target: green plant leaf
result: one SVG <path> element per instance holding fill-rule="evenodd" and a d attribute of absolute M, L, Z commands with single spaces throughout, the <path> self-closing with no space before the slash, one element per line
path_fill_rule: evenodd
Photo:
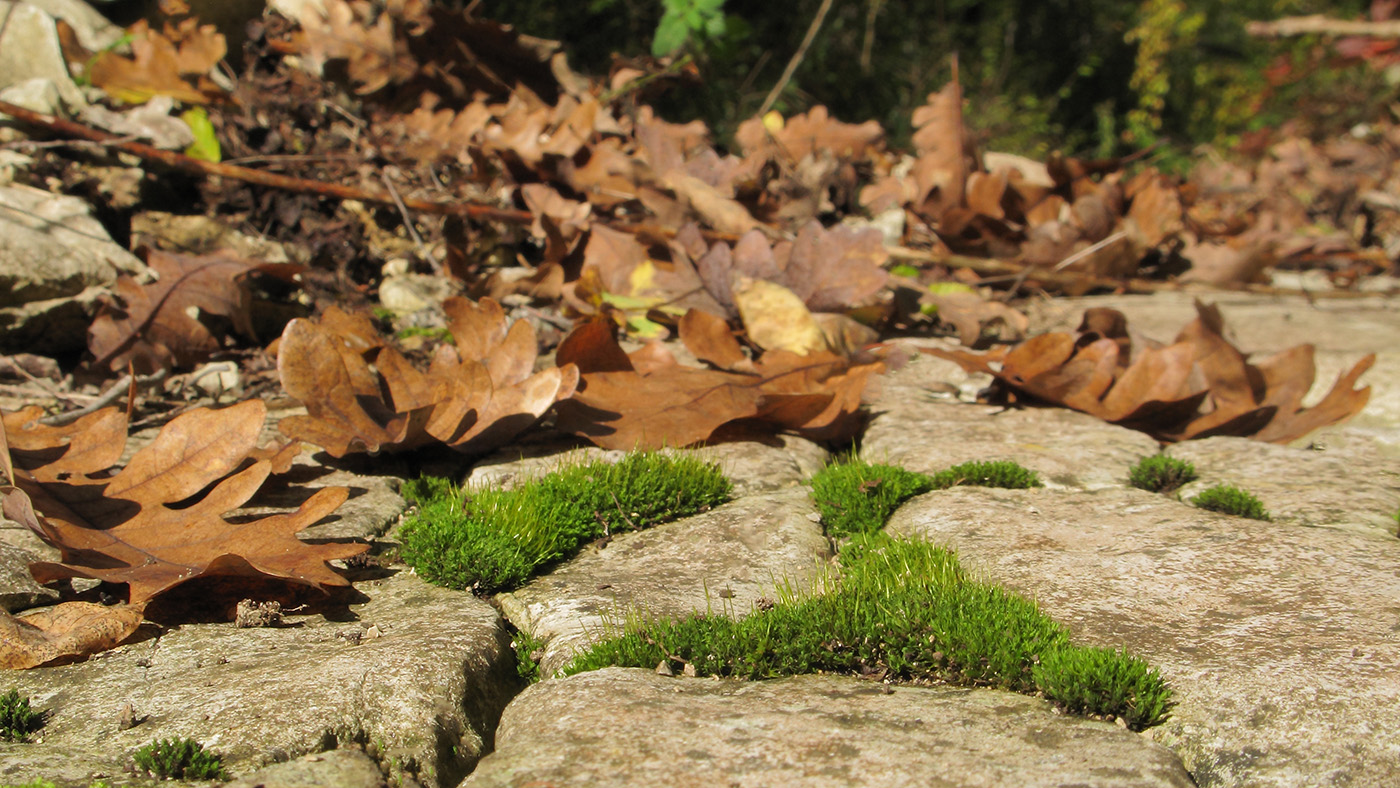
<path fill-rule="evenodd" d="M 185 155 L 197 159 L 218 163 L 221 159 L 221 147 L 216 135 L 215 130 L 203 107 L 194 107 L 182 113 L 181 118 L 190 129 L 194 136 L 194 143 L 184 150 Z"/>
<path fill-rule="evenodd" d="M 662 19 L 657 28 L 652 47 L 653 56 L 662 57 L 675 53 L 687 42 L 690 32 L 683 19 L 678 15 L 674 15 L 668 12 Z"/>

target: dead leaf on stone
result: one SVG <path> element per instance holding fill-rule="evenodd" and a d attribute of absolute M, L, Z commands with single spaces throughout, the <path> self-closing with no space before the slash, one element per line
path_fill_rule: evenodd
<path fill-rule="evenodd" d="M 975 347 L 985 332 L 999 323 L 1003 328 L 1000 338 L 1005 341 L 1022 339 L 1029 327 L 1029 319 L 1022 313 L 1000 302 L 987 300 L 974 292 L 953 292 L 939 293 L 929 292 L 920 296 L 919 303 L 937 307 L 937 319 L 954 327 L 959 335 L 960 342 L 967 347 Z"/>
<path fill-rule="evenodd" d="M 125 103 L 141 103 L 157 95 L 165 95 L 187 103 L 205 104 L 226 95 L 207 75 L 226 54 L 226 38 L 212 25 L 199 25 L 197 19 L 191 18 L 176 24 L 166 24 L 163 34 L 150 29 L 144 20 L 138 20 L 128 31 L 131 55 L 127 56 L 114 49 L 103 50 L 90 59 L 84 59 L 87 70 L 85 75 L 92 84 Z"/>
<path fill-rule="evenodd" d="M 418 370 L 374 332 L 367 319 L 330 308 L 320 323 L 298 318 L 285 328 L 278 354 L 278 372 L 285 390 L 305 404 L 308 414 L 283 418 L 278 427 L 291 438 L 319 445 L 336 458 L 352 452 L 403 451 L 438 442 L 463 452 L 480 453 L 496 448 L 536 422 L 552 404 L 573 394 L 578 372 L 567 365 L 534 372 L 538 349 L 533 327 L 523 320 L 508 326 L 504 310 L 490 298 L 476 303 L 454 296 L 443 303 L 457 347 L 439 346 L 426 373 Z M 357 326 L 348 332 L 334 329 L 340 323 Z"/>
<path fill-rule="evenodd" d="M 1369 399 L 1370 387 L 1353 388 L 1362 373 L 1375 361 L 1370 354 L 1341 376 L 1324 399 L 1312 408 L 1302 408 L 1301 401 L 1314 382 L 1313 349 L 1309 344 L 1296 347 L 1253 364 L 1223 337 L 1224 327 L 1218 308 L 1197 303 L 1198 317 L 1181 332 L 1171 346 L 1133 349 L 1127 336 L 1126 319 L 1114 310 L 1093 310 L 1076 334 L 1056 333 L 1035 336 L 1014 347 L 998 349 L 985 354 L 924 348 L 925 352 L 957 362 L 966 370 L 990 373 L 1006 391 L 1071 408 L 1145 432 L 1165 442 L 1217 435 L 1235 435 L 1278 443 L 1292 442 L 1319 428 L 1347 420 L 1360 411 Z"/>
<path fill-rule="evenodd" d="M 52 664 L 108 650 L 122 643 L 138 629 L 143 619 L 143 606 L 124 604 L 107 606 L 85 602 L 67 602 L 17 617 L 0 610 L 0 669 L 25 669 Z"/>
<path fill-rule="evenodd" d="M 195 577 L 272 578 L 322 590 L 349 584 L 325 562 L 358 554 L 368 548 L 361 544 L 306 544 L 294 535 L 333 512 L 349 495 L 345 488 L 319 489 L 294 512 L 237 523 L 224 518 L 226 514 L 245 505 L 271 473 L 274 460 L 260 459 L 250 463 L 267 410 L 261 401 L 253 400 L 220 410 L 201 408 L 187 412 L 166 425 L 152 443 L 134 455 L 124 468 L 107 477 L 81 472 L 91 464 L 83 460 L 70 469 L 61 458 L 17 478 L 17 486 L 39 514 L 36 533 L 60 552 L 60 562 L 34 562 L 30 568 L 37 582 L 46 583 L 65 578 L 84 577 L 129 585 L 129 603 L 140 605 Z"/>

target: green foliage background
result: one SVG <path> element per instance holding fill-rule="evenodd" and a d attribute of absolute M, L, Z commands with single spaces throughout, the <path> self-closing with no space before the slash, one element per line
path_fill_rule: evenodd
<path fill-rule="evenodd" d="M 1191 142 L 1224 141 L 1301 114 L 1340 125 L 1370 119 L 1397 94 L 1378 74 L 1360 66 L 1340 67 L 1315 38 L 1273 42 L 1249 38 L 1244 22 L 1312 12 L 1353 19 L 1369 4 L 1364 0 L 929 0 L 834 0 L 822 29 L 775 108 L 786 116 L 823 103 L 844 121 L 879 120 L 897 144 L 908 141 L 910 112 L 949 79 L 951 56 L 957 53 L 971 125 L 992 148 L 1042 156 L 1052 147 L 1082 155 L 1112 155 L 1163 140 L 1185 146 Z M 514 24 L 524 32 L 566 42 L 576 69 L 605 74 L 614 54 L 638 57 L 683 41 L 682 49 L 696 56 L 702 82 L 648 100 L 672 120 L 705 119 L 723 140 L 761 105 L 803 37 L 822 0 L 775 3 L 744 0 L 598 0 L 562 4 L 550 0 L 482 0 L 481 14 Z M 1277 79 L 1282 63 L 1290 66 L 1281 85 Z M 1274 85 L 1265 78 L 1268 67 L 1275 68 Z"/>

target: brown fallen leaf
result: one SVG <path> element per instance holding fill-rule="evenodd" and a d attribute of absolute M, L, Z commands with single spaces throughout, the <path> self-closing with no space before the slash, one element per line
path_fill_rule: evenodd
<path fill-rule="evenodd" d="M 0 669 L 26 669 L 51 664 L 108 650 L 122 643 L 136 631 L 143 619 L 143 606 L 122 604 L 108 606 L 85 602 L 66 602 L 19 617 L 0 610 Z"/>
<path fill-rule="evenodd" d="M 202 408 L 186 412 L 166 425 L 152 443 L 135 454 L 125 467 L 111 475 L 92 476 L 92 455 L 78 451 L 69 466 L 64 455 L 35 467 L 33 473 L 15 467 L 13 487 L 4 488 L 5 512 L 16 511 L 43 540 L 60 550 L 60 562 L 33 562 L 29 570 L 41 584 L 75 576 L 129 585 L 129 604 L 139 606 L 187 581 L 200 577 L 269 578 L 322 590 L 350 585 L 325 562 L 358 554 L 368 548 L 362 544 L 307 544 L 294 535 L 333 512 L 349 495 L 345 488 L 319 489 L 294 512 L 243 522 L 229 521 L 224 515 L 245 505 L 271 473 L 274 459 L 258 459 L 249 463 L 265 418 L 266 406 L 254 399 L 222 410 Z M 10 436 L 23 436 L 27 429 L 5 425 Z"/>
<path fill-rule="evenodd" d="M 86 67 L 85 77 L 92 84 L 125 103 L 140 103 L 158 95 L 167 95 L 183 102 L 201 104 L 220 99 L 226 95 L 207 75 L 226 54 L 226 38 L 212 25 L 199 25 L 197 19 L 191 18 L 176 24 L 167 23 L 163 32 L 152 31 L 144 20 L 139 20 L 127 31 L 131 53 L 129 57 L 113 49 L 106 49 L 88 58 L 77 52 L 69 53 Z"/>
<path fill-rule="evenodd" d="M 1312 408 L 1302 408 L 1301 401 L 1314 382 L 1313 346 L 1298 346 L 1255 363 L 1223 338 L 1224 324 L 1217 308 L 1196 302 L 1198 316 L 1169 346 L 1133 349 L 1127 335 L 1126 318 L 1114 310 L 1090 310 L 1078 332 L 1036 335 L 1016 346 L 980 354 L 923 347 L 922 351 L 957 362 L 966 370 L 990 373 L 1004 390 L 1044 402 L 1062 405 L 1147 433 L 1165 442 L 1217 435 L 1237 435 L 1275 443 L 1291 443 L 1318 428 L 1344 421 L 1358 413 L 1369 399 L 1370 387 L 1353 388 L 1360 376 L 1375 361 L 1372 353 L 1339 378 L 1325 398 Z"/>
<path fill-rule="evenodd" d="M 562 343 L 557 358 L 579 366 L 582 384 L 574 397 L 558 406 L 560 428 L 582 436 L 607 449 L 627 449 L 690 445 L 716 438 L 726 428 L 743 420 L 764 428 L 789 430 L 816 440 L 846 440 L 854 436 L 863 422 L 860 399 L 871 376 L 885 369 L 879 359 L 857 364 L 827 351 L 803 355 L 782 351 L 767 352 L 756 361 L 749 360 L 722 319 L 693 309 L 679 323 L 682 341 L 694 355 L 722 369 L 702 369 L 680 365 L 660 343 L 654 342 L 631 354 L 623 353 L 607 323 L 593 322 L 581 326 Z"/>
<path fill-rule="evenodd" d="M 284 331 L 278 354 L 278 370 L 284 389 L 307 406 L 308 415 L 283 418 L 278 427 L 291 438 L 318 445 L 337 458 L 353 452 L 402 451 L 437 442 L 462 452 L 479 453 L 495 448 L 534 424 L 556 402 L 571 395 L 577 385 L 578 371 L 567 365 L 534 371 L 538 349 L 533 328 L 524 320 L 509 326 L 503 309 L 490 298 L 476 303 L 454 296 L 443 303 L 457 347 L 439 346 L 426 373 L 418 370 L 374 332 L 367 319 L 330 308 L 319 322 L 301 319 L 291 321 Z"/>
<path fill-rule="evenodd" d="M 829 349 L 822 329 L 800 298 L 790 290 L 776 283 L 738 275 L 732 287 L 732 297 L 750 340 L 763 350 L 785 350 L 800 354 Z"/>
<path fill-rule="evenodd" d="M 224 332 L 213 329 L 207 321 L 210 315 L 227 321 L 236 333 L 250 339 L 255 338 L 250 311 L 252 296 L 244 277 L 268 267 L 263 264 L 223 254 L 203 255 L 183 255 L 151 249 L 145 252 L 146 262 L 159 277 L 153 284 L 141 285 L 128 276 L 120 276 L 113 288 L 117 298 L 106 300 L 89 329 L 89 347 L 95 366 L 118 371 L 131 362 L 139 373 L 148 374 L 163 369 L 191 367 L 203 361 L 220 348 Z"/>

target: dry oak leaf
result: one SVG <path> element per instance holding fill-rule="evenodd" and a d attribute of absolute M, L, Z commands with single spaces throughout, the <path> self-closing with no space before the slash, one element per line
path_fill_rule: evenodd
<path fill-rule="evenodd" d="M 130 362 L 143 374 L 174 367 L 191 367 L 203 361 L 220 348 L 223 332 L 205 322 L 210 315 L 227 321 L 239 335 L 255 339 L 250 310 L 252 294 L 244 278 L 256 270 L 280 271 L 284 266 L 268 265 L 223 254 L 183 255 L 151 249 L 144 252 L 147 263 L 159 279 L 146 286 L 123 274 L 113 287 L 117 298 L 106 300 L 89 329 L 88 345 L 96 366 L 118 371 Z"/>
<path fill-rule="evenodd" d="M 87 602 L 68 602 L 17 617 L 0 610 L 0 669 L 24 669 L 61 662 L 114 648 L 136 631 L 143 619 L 143 607 L 125 604 L 107 606 Z"/>
<path fill-rule="evenodd" d="M 1045 402 L 1065 406 L 1147 433 L 1164 442 L 1219 435 L 1231 435 L 1278 443 L 1289 443 L 1318 428 L 1344 421 L 1358 413 L 1369 399 L 1370 388 L 1353 389 L 1360 376 L 1375 362 L 1372 353 L 1340 377 L 1322 401 L 1305 410 L 1300 403 L 1314 382 L 1313 345 L 1301 345 L 1253 363 L 1223 337 L 1223 321 L 1217 308 L 1196 302 L 1198 318 L 1183 329 L 1171 345 L 1133 349 L 1124 315 L 1112 309 L 1088 310 L 1078 332 L 1035 335 L 1021 344 L 983 354 L 927 348 L 922 351 L 957 362 L 966 370 L 990 373 L 1004 389 Z"/>
<path fill-rule="evenodd" d="M 787 162 L 794 163 L 822 151 L 827 151 L 842 159 L 863 160 L 884 148 L 884 131 L 875 120 L 859 124 L 848 124 L 832 118 L 825 106 L 817 105 L 805 113 L 797 114 L 783 122 L 775 131 L 771 131 L 764 118 L 753 117 L 739 125 L 735 137 L 746 157 L 762 156 L 767 158 L 778 152 Z"/>
<path fill-rule="evenodd" d="M 316 444 L 337 458 L 353 452 L 402 451 L 437 442 L 462 452 L 481 453 L 501 445 L 532 425 L 556 402 L 572 395 L 579 379 L 577 370 L 567 364 L 534 372 L 538 349 L 534 329 L 524 320 L 509 326 L 503 309 L 488 297 L 477 303 L 456 296 L 443 303 L 457 347 L 442 345 L 436 350 L 427 373 L 419 371 L 375 333 L 367 318 L 331 307 L 318 322 L 302 319 L 292 320 L 284 331 L 278 351 L 278 371 L 284 389 L 307 407 L 308 415 L 283 418 L 278 427 L 292 439 Z"/>
<path fill-rule="evenodd" d="M 204 104 L 226 95 L 207 75 L 227 53 L 226 40 L 213 25 L 199 25 L 197 19 L 189 18 L 176 25 L 166 24 L 163 34 L 150 29 L 144 20 L 137 21 L 129 30 L 131 56 L 127 57 L 110 49 L 99 52 L 91 60 L 86 75 L 90 83 L 125 103 L 142 103 L 156 95 L 166 95 L 187 103 Z"/>
<path fill-rule="evenodd" d="M 593 321 L 580 327 L 559 347 L 558 360 L 577 364 L 582 374 L 578 394 L 558 407 L 560 428 L 578 434 L 607 449 L 625 449 L 687 446 L 709 440 L 727 425 L 751 419 L 772 429 L 787 429 L 819 441 L 851 438 L 862 424 L 861 396 L 871 375 L 884 370 L 881 362 L 857 364 L 828 352 L 800 355 L 783 351 L 768 352 L 756 362 L 749 360 L 721 318 L 700 310 L 690 310 L 679 322 L 682 340 L 697 357 L 723 369 L 703 369 L 681 365 L 656 341 L 629 355 L 618 345 L 608 324 Z"/>
<path fill-rule="evenodd" d="M 345 488 L 321 488 L 295 511 L 244 522 L 229 521 L 224 515 L 241 507 L 256 494 L 273 469 L 274 459 L 250 460 L 267 413 L 264 403 L 254 400 L 219 410 L 200 408 L 176 417 L 117 473 L 97 479 L 80 470 L 92 465 L 85 457 L 76 458 L 71 471 L 61 458 L 28 472 L 15 468 L 15 487 L 4 492 L 7 516 L 16 505 L 33 507 L 24 521 L 46 542 L 60 550 L 60 562 L 32 562 L 29 570 L 41 584 L 76 576 L 129 585 L 129 604 L 138 607 L 196 577 L 271 578 L 323 590 L 350 585 L 325 562 L 357 555 L 368 548 L 363 544 L 307 544 L 295 535 L 335 511 L 349 496 Z"/>

